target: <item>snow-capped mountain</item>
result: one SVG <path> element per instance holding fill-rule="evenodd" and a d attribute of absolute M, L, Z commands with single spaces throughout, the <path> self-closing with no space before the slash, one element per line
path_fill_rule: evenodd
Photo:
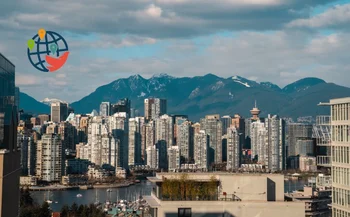
<path fill-rule="evenodd" d="M 277 85 L 270 82 L 263 82 L 259 83 L 239 76 L 231 76 L 227 78 L 219 77 L 213 74 L 208 74 L 203 76 L 187 77 L 175 77 L 164 74 L 160 74 L 147 79 L 139 75 L 134 75 L 127 78 L 121 78 L 98 88 L 93 92 L 80 100 L 69 105 L 78 113 L 90 113 L 94 109 L 98 110 L 99 106 L 102 101 L 107 101 L 114 103 L 120 99 L 126 97 L 130 99 L 132 107 L 142 112 L 144 109 L 144 99 L 150 97 L 156 97 L 168 99 L 168 114 L 186 114 L 193 120 L 198 120 L 208 114 L 232 115 L 238 113 L 246 117 L 250 116 L 250 110 L 254 105 L 256 99 L 262 117 L 272 114 L 273 115 L 277 114 L 283 117 L 315 116 L 320 114 L 325 115 L 329 114 L 329 108 L 316 106 L 320 102 L 326 102 L 333 98 L 345 97 L 350 95 L 350 88 L 340 86 L 315 78 L 306 78 L 292 83 L 281 89 Z M 63 101 L 58 99 L 52 99 L 46 98 L 42 102 L 48 105 L 55 101 Z M 24 110 L 28 107 L 32 108 L 28 105 L 21 105 Z"/>
<path fill-rule="evenodd" d="M 40 102 L 49 106 L 51 106 L 52 103 L 55 102 L 68 103 L 62 100 L 58 99 L 51 98 L 53 99 L 49 98 L 46 98 L 41 101 Z"/>

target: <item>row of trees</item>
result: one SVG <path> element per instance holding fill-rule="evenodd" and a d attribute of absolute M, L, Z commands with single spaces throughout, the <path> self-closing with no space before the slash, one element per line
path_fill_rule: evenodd
<path fill-rule="evenodd" d="M 45 201 L 41 206 L 35 203 L 34 202 L 33 198 L 32 198 L 28 189 L 21 189 L 20 192 L 20 217 L 51 217 L 51 212 L 49 206 Z"/>
<path fill-rule="evenodd" d="M 99 209 L 94 205 L 93 204 L 87 205 L 81 205 L 79 206 L 75 203 L 74 203 L 69 207 L 68 205 L 64 205 L 61 210 L 61 217 L 104 217 L 106 216 L 101 209 Z"/>
<path fill-rule="evenodd" d="M 164 178 L 162 185 L 162 199 L 165 200 L 218 200 L 218 180 L 213 175 L 209 181 L 205 181 L 201 182 L 194 180 L 189 179 L 187 174 L 182 174 L 177 178 L 175 177 L 170 179 Z"/>

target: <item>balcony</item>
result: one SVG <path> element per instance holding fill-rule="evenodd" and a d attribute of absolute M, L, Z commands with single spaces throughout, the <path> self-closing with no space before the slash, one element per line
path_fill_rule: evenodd
<path fill-rule="evenodd" d="M 331 167 L 331 156 L 317 156 L 317 166 L 330 167 Z"/>

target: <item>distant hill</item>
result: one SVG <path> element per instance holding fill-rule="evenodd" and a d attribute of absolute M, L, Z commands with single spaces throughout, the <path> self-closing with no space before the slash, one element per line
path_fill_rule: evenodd
<path fill-rule="evenodd" d="M 218 113 L 222 115 L 231 115 L 238 113 L 244 116 L 250 116 L 249 110 L 253 107 L 255 99 L 257 101 L 259 109 L 262 111 L 261 116 L 267 116 L 267 114 L 277 114 L 294 118 L 301 116 L 313 116 L 321 114 L 329 114 L 329 108 L 316 106 L 320 102 L 326 102 L 333 98 L 350 96 L 350 88 L 340 86 L 332 83 L 328 83 L 318 78 L 305 78 L 292 83 L 281 89 L 281 88 L 270 82 L 262 82 L 260 83 L 237 76 L 233 76 L 228 78 L 222 78 L 212 74 L 208 74 L 203 76 L 177 78 L 166 74 L 162 74 L 146 79 L 139 75 L 135 75 L 128 78 L 119 79 L 98 88 L 93 92 L 80 100 L 71 104 L 77 113 L 89 113 L 94 109 L 99 110 L 99 104 L 103 101 L 109 101 L 113 103 L 122 98 L 127 97 L 132 100 L 132 107 L 139 110 L 143 115 L 143 102 L 146 97 L 159 97 L 168 99 L 168 114 L 187 114 L 193 120 L 198 120 L 207 114 L 214 113 Z"/>
<path fill-rule="evenodd" d="M 50 107 L 47 105 L 40 102 L 39 102 L 32 97 L 22 92 L 20 92 L 20 109 L 23 109 L 25 113 L 26 112 L 29 112 L 35 114 L 49 114 L 50 112 Z"/>

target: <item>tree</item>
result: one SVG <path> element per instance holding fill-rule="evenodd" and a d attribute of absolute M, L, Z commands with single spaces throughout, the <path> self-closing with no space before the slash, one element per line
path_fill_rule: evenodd
<path fill-rule="evenodd" d="M 69 213 L 69 206 L 68 205 L 64 205 L 61 209 L 61 217 L 68 217 Z"/>
<path fill-rule="evenodd" d="M 47 202 L 44 202 L 41 207 L 40 210 L 40 215 L 38 216 L 43 217 L 51 217 L 51 213 L 49 205 Z"/>
<path fill-rule="evenodd" d="M 28 189 L 25 189 L 21 188 L 20 191 L 20 206 L 23 207 L 33 206 L 33 200 Z"/>

